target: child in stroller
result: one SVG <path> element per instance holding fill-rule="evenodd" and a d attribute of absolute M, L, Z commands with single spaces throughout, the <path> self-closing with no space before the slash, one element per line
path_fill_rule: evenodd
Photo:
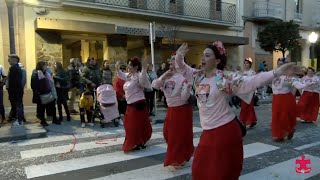
<path fill-rule="evenodd" d="M 104 84 L 100 86 L 95 90 L 95 105 L 94 110 L 93 119 L 98 118 L 100 119 L 100 123 L 102 128 L 104 128 L 106 123 L 114 122 L 113 123 L 115 127 L 119 126 L 120 117 L 118 109 L 116 94 L 116 93 L 112 85 L 106 84 Z"/>

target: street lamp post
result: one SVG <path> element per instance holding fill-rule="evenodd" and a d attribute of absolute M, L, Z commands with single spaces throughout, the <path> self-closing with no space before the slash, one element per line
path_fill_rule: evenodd
<path fill-rule="evenodd" d="M 314 67 L 314 55 L 315 51 L 314 49 L 314 45 L 318 38 L 318 34 L 314 32 L 312 32 L 308 37 L 309 42 L 310 42 L 312 47 L 311 54 L 311 66 Z"/>

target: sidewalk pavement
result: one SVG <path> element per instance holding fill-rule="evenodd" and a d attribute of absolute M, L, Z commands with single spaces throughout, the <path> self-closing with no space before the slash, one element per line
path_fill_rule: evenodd
<path fill-rule="evenodd" d="M 106 124 L 105 128 L 101 128 L 99 121 L 97 119 L 94 127 L 86 126 L 85 128 L 81 128 L 80 115 L 71 115 L 72 119 L 70 122 L 66 121 L 66 117 L 64 115 L 64 120 L 61 125 L 52 124 L 50 120 L 47 121 L 49 125 L 48 127 L 44 128 L 40 125 L 40 121 L 36 117 L 36 106 L 25 106 L 25 115 L 27 123 L 25 123 L 24 127 L 11 127 L 11 123 L 7 123 L 2 125 L 0 129 L 0 143 L 5 142 L 15 142 L 21 140 L 47 137 L 48 135 L 52 136 L 61 135 L 72 135 L 79 134 L 96 133 L 100 133 L 112 130 L 114 126 L 113 123 Z M 163 123 L 166 115 L 166 109 L 163 107 L 159 107 L 156 116 L 152 116 L 150 117 L 152 124 L 156 124 Z M 9 112 L 9 109 L 6 109 L 6 112 Z M 118 127 L 114 129 L 119 129 Z"/>
<path fill-rule="evenodd" d="M 3 125 L 0 129 L 0 142 L 14 142 L 20 140 L 48 137 L 46 136 L 51 135 L 58 135 L 69 134 L 67 135 L 76 134 L 97 133 L 109 131 L 113 125 L 112 123 L 106 125 L 106 128 L 101 128 L 99 123 L 92 127 L 80 128 L 80 115 L 71 115 L 72 119 L 71 122 L 67 122 L 65 117 L 62 125 L 58 125 L 52 124 L 48 120 L 49 127 L 44 128 L 40 125 L 40 121 L 36 117 L 36 106 L 25 106 L 24 109 L 25 115 L 27 122 L 23 127 L 19 127 L 11 128 L 11 123 L 7 123 Z M 152 124 L 158 124 L 163 123 L 166 115 L 166 108 L 163 107 L 163 104 L 158 104 L 156 116 L 150 116 Z M 269 99 L 259 101 L 259 104 L 266 104 L 271 103 L 271 98 L 267 98 Z M 11 108 L 6 108 L 6 114 L 8 114 Z"/>

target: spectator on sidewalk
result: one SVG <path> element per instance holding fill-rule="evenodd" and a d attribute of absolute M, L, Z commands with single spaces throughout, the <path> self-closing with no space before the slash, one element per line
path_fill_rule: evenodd
<path fill-rule="evenodd" d="M 161 66 L 157 71 L 157 77 L 159 77 L 164 74 L 167 70 L 167 63 L 163 62 L 161 65 Z M 162 90 L 159 90 L 158 93 L 158 102 L 161 102 L 162 98 L 163 96 L 164 98 L 164 103 L 165 101 L 164 92 L 163 94 Z"/>
<path fill-rule="evenodd" d="M 70 60 L 70 64 L 68 67 L 68 73 L 70 80 L 69 99 L 68 110 L 69 108 L 70 114 L 78 114 L 79 112 L 75 110 L 74 105 L 76 96 L 81 94 L 80 90 L 81 88 L 81 80 L 80 71 L 79 69 L 81 64 L 78 58 L 71 58 Z"/>
<path fill-rule="evenodd" d="M 102 72 L 101 70 L 102 78 L 102 84 L 108 84 L 112 85 L 112 78 L 113 74 L 111 70 L 109 65 L 109 61 L 108 60 L 104 60 L 103 63 Z"/>
<path fill-rule="evenodd" d="M 71 118 L 67 103 L 68 98 L 69 82 L 69 78 L 67 72 L 63 69 L 62 64 L 61 62 L 56 62 L 54 65 L 54 71 L 53 78 L 54 80 L 57 93 L 57 104 L 59 115 L 59 122 L 61 122 L 63 121 L 62 110 L 62 106 L 63 104 L 67 117 L 67 121 L 70 121 L 71 119 Z"/>
<path fill-rule="evenodd" d="M 57 95 L 53 80 L 53 79 L 47 70 L 47 63 L 44 61 L 38 61 L 37 66 L 36 64 L 36 69 L 33 73 L 31 79 L 31 87 L 33 91 L 33 97 L 32 102 L 37 104 L 37 110 L 38 118 L 42 121 L 39 123 L 43 126 L 48 126 L 48 125 L 45 118 L 45 112 L 46 110 L 48 116 L 52 116 L 53 120 L 52 119 L 52 123 L 60 125 L 62 123 L 57 120 L 56 115 L 56 109 L 55 104 L 57 97 Z"/>
<path fill-rule="evenodd" d="M 145 96 L 146 100 L 149 110 L 149 115 L 151 116 L 155 116 L 154 112 L 153 111 L 155 104 L 154 106 L 154 102 L 155 90 L 152 88 L 145 88 L 144 91 Z M 150 84 L 152 84 L 153 81 L 158 78 L 156 72 L 153 71 L 153 66 L 152 64 L 148 64 L 147 73 L 148 79 Z"/>
<path fill-rule="evenodd" d="M 81 76 L 82 80 L 85 84 L 87 88 L 91 93 L 93 95 L 94 95 L 93 90 L 94 89 L 98 87 L 101 83 L 102 82 L 101 77 L 101 72 L 98 65 L 96 61 L 93 57 L 89 57 L 83 69 L 82 68 Z"/>
<path fill-rule="evenodd" d="M 2 65 L 0 65 L 0 109 L 1 123 L 3 124 L 5 120 L 5 112 L 3 100 L 3 87 L 6 83 L 7 76 Z"/>
<path fill-rule="evenodd" d="M 125 93 L 124 88 L 125 80 L 123 80 L 117 77 L 115 77 L 114 84 L 114 90 L 115 88 L 118 104 L 118 108 L 120 115 L 122 118 L 120 122 L 121 125 L 123 125 L 123 118 L 125 114 L 127 106 L 127 103 L 125 97 Z M 120 69 L 122 72 L 126 72 L 126 68 L 123 64 L 120 68 Z"/>
<path fill-rule="evenodd" d="M 89 126 L 94 126 L 93 122 L 92 124 L 93 116 L 93 96 L 92 96 L 90 91 L 85 91 L 81 96 L 79 104 L 80 111 L 81 127 L 84 128 L 85 128 L 86 124 L 85 117 L 86 114 L 87 116 L 87 122 Z"/>
<path fill-rule="evenodd" d="M 19 63 L 20 59 L 17 55 L 11 53 L 8 57 L 8 61 L 11 66 L 10 65 L 7 81 L 7 88 L 12 109 L 12 117 L 14 121 L 12 125 L 15 126 L 20 127 L 18 126 L 23 126 L 23 95 L 24 91 L 22 82 L 23 76 L 22 71 L 18 63 Z"/>

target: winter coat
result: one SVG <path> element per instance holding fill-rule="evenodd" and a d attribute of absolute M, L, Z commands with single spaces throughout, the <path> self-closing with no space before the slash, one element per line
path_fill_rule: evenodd
<path fill-rule="evenodd" d="M 36 104 L 41 103 L 40 95 L 42 95 L 47 94 L 51 92 L 55 98 L 56 100 L 57 96 L 56 89 L 55 89 L 53 80 L 49 74 L 48 72 L 39 72 L 36 70 L 35 69 L 32 73 L 31 82 L 31 88 L 33 91 L 33 95 L 32 102 Z M 39 77 L 39 74 L 42 74 L 43 77 Z"/>
<path fill-rule="evenodd" d="M 21 101 L 23 97 L 24 92 L 24 88 L 22 82 L 23 76 L 22 71 L 18 63 L 10 67 L 9 70 L 7 81 L 7 87 L 9 96 L 9 100 L 14 101 L 19 100 L 17 101 Z"/>
<path fill-rule="evenodd" d="M 93 66 L 88 63 L 87 62 L 81 72 L 81 76 L 82 80 L 85 84 L 89 84 L 93 83 L 97 86 L 99 86 L 101 83 L 102 82 L 101 77 L 101 72 L 97 63 L 95 66 Z"/>
<path fill-rule="evenodd" d="M 108 84 L 112 85 L 112 75 L 113 75 L 111 70 L 109 69 L 102 69 L 102 84 Z"/>
<path fill-rule="evenodd" d="M 57 102 L 64 102 L 68 100 L 69 82 L 69 77 L 66 71 L 65 70 L 61 70 L 57 72 L 53 77 L 57 93 Z"/>
<path fill-rule="evenodd" d="M 68 67 L 68 74 L 70 82 L 70 88 L 75 88 L 73 87 L 80 88 L 81 78 L 80 72 L 78 67 L 77 67 L 72 64 L 71 63 Z"/>

